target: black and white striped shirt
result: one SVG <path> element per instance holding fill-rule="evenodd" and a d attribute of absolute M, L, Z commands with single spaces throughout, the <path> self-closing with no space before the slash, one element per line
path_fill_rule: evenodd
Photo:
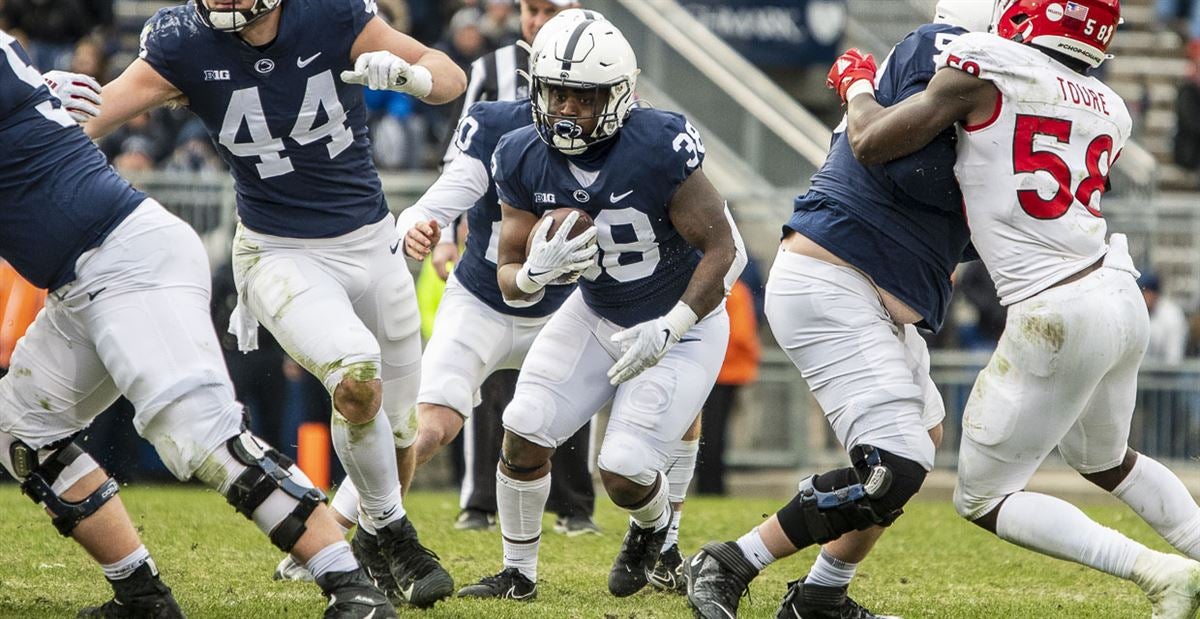
<path fill-rule="evenodd" d="M 448 144 L 443 160 L 444 166 L 455 158 L 459 151 L 454 144 L 453 134 L 458 122 L 464 117 L 474 103 L 482 101 L 511 101 L 528 97 L 528 85 L 526 80 L 517 74 L 518 70 L 527 70 L 529 59 L 529 53 L 524 47 L 514 44 L 498 49 L 478 59 L 472 63 L 468 85 L 465 94 L 460 100 L 460 107 L 457 111 L 455 124 L 446 140 Z"/>

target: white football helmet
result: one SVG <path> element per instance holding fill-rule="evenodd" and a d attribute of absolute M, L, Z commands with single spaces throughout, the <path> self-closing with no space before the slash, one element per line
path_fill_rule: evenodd
<path fill-rule="evenodd" d="M 993 20 L 993 16 L 996 4 L 996 0 L 938 0 L 936 7 L 933 22 L 962 27 L 971 32 L 988 32 Z"/>
<path fill-rule="evenodd" d="M 531 63 L 546 43 L 561 31 L 571 29 L 580 22 L 593 20 L 608 21 L 599 11 L 574 8 L 562 11 L 546 22 L 541 28 L 531 44 L 521 41 L 517 43 L 530 52 Z"/>
<path fill-rule="evenodd" d="M 567 154 L 580 154 L 592 144 L 604 141 L 614 136 L 623 124 L 634 102 L 634 92 L 639 71 L 635 53 L 620 31 L 608 21 L 583 20 L 571 28 L 552 33 L 531 61 L 531 96 L 535 127 L 542 138 L 547 144 Z M 565 87 L 583 90 L 596 90 L 596 100 L 604 100 L 604 105 L 592 118 L 596 119 L 596 128 L 588 135 L 583 135 L 578 121 L 586 119 L 550 114 L 550 87 Z"/>
<path fill-rule="evenodd" d="M 202 23 L 215 30 L 222 32 L 237 32 L 264 17 L 280 5 L 281 0 L 255 0 L 251 8 L 244 10 L 236 10 L 214 11 L 208 8 L 205 0 L 194 0 L 197 14 Z"/>

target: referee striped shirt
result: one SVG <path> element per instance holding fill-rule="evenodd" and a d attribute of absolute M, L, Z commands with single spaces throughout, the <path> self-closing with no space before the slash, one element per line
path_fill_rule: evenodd
<path fill-rule="evenodd" d="M 458 150 L 454 144 L 453 135 L 458 123 L 467 113 L 474 103 L 482 101 L 511 101 L 528 97 L 528 85 L 526 80 L 518 75 L 518 70 L 527 70 L 530 55 L 523 47 L 513 44 L 498 49 L 472 62 L 469 81 L 465 94 L 461 99 L 456 121 L 447 139 L 448 144 L 443 160 L 445 166 L 457 156 Z"/>

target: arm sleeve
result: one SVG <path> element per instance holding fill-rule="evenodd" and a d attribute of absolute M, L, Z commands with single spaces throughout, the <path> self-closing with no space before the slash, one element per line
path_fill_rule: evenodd
<path fill-rule="evenodd" d="M 453 160 L 429 189 L 410 207 L 401 212 L 397 220 L 397 229 L 403 235 L 418 221 L 436 220 L 443 231 L 450 230 L 458 216 L 467 211 L 481 198 L 486 194 L 489 184 L 487 168 L 481 161 L 470 156 L 461 156 Z M 443 232 L 443 241 L 447 240 Z"/>
<path fill-rule="evenodd" d="M 472 63 L 470 71 L 468 84 L 464 94 L 455 105 L 454 117 L 460 122 L 467 117 L 473 105 L 480 100 L 486 81 L 487 65 L 482 57 Z M 459 155 L 460 151 L 456 144 L 456 134 L 452 134 L 446 139 L 447 145 L 443 160 L 443 166 L 447 165 Z"/>

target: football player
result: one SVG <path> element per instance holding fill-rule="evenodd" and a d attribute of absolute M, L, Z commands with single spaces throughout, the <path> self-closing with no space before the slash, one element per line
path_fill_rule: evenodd
<path fill-rule="evenodd" d="M 504 556 L 503 570 L 459 591 L 460 596 L 529 600 L 536 597 L 541 511 L 549 493 L 551 453 L 611 399 L 612 412 L 598 462 L 605 488 L 616 504 L 630 512 L 630 527 L 608 579 L 610 593 L 629 596 L 645 586 L 661 552 L 672 516 L 667 463 L 715 380 L 729 335 L 723 300 L 744 263 L 744 252 L 721 198 L 700 169 L 705 151 L 696 129 L 679 114 L 633 108 L 637 58 L 622 34 L 608 21 L 584 21 L 553 36 L 532 60 L 531 85 L 534 124 L 506 134 L 497 145 L 491 164 L 502 212 L 497 251 L 497 283 L 507 305 L 527 305 L 557 293 L 555 287 L 582 277 L 580 285 L 546 323 L 528 351 L 512 402 L 504 412 L 505 435 L 496 480 Z M 558 232 L 548 236 L 551 219 L 539 217 L 565 205 L 588 212 L 595 224 L 574 238 L 568 238 L 579 213 L 566 215 Z"/>
<path fill-rule="evenodd" d="M 455 143 L 460 150 L 427 193 L 398 217 L 397 227 L 405 237 L 405 252 L 413 259 L 422 260 L 439 240 L 439 233 L 466 211 L 468 226 L 466 253 L 451 273 L 423 359 L 422 387 L 418 399 L 419 433 L 414 447 L 419 467 L 462 431 L 483 379 L 499 368 L 519 368 L 535 336 L 558 307 L 576 289 L 574 284 L 552 286 L 537 303 L 506 302 L 497 283 L 497 244 L 502 215 L 488 164 L 502 135 L 532 124 L 531 101 L 476 102 L 458 126 Z M 651 582 L 659 588 L 677 590 L 676 568 L 683 562 L 677 546 L 679 515 L 695 466 L 698 429 L 697 422 L 675 451 L 667 472 L 674 511 L 672 527 Z M 569 8 L 545 23 L 531 46 L 533 58 L 559 31 L 570 29 L 582 21 L 604 18 L 597 12 Z"/>
<path fill-rule="evenodd" d="M 122 394 L 135 405 L 135 430 L 152 444 L 169 470 L 182 481 L 195 477 L 221 493 L 229 503 L 258 526 L 276 546 L 305 564 L 330 599 L 326 618 L 395 617 L 391 604 L 362 571 L 318 491 L 293 463 L 245 429 L 242 405 L 236 401 L 209 315 L 210 278 L 206 253 L 195 231 L 117 175 L 67 112 L 84 121 L 100 102 L 87 77 L 57 72 L 52 81 L 66 108 L 53 96 L 15 38 L 0 30 L 0 180 L 0 255 L 34 285 L 51 290 L 45 306 L 14 350 L 9 373 L 0 382 L 0 464 L 20 481 L 22 491 L 46 509 L 60 534 L 72 537 L 100 564 L 115 593 L 111 602 L 81 611 L 83 617 L 184 617 L 122 506 L 118 484 L 73 439 Z"/>
<path fill-rule="evenodd" d="M 1137 372 L 1147 345 L 1148 319 L 1123 234 L 1107 238 L 1101 206 L 1109 172 L 1129 137 L 1132 121 L 1122 98 L 1090 73 L 1104 62 L 1120 20 L 1120 0 L 1005 0 L 997 5 L 992 34 L 971 34 L 956 38 L 938 58 L 938 71 L 922 95 L 888 108 L 875 99 L 869 68 L 849 54 L 840 59 L 835 82 L 849 100 L 849 138 L 856 157 L 869 164 L 902 157 L 951 127 L 958 126 L 957 171 L 973 241 L 1008 311 L 1006 327 L 993 357 L 978 377 L 964 413 L 955 502 L 960 515 L 1014 544 L 1131 580 L 1147 592 L 1155 617 L 1193 618 L 1200 603 L 1200 509 L 1177 477 L 1159 463 L 1127 447 L 1135 401 Z M 1192 559 L 1153 551 L 1095 522 L 1067 501 L 1023 489 L 1042 461 L 1056 448 L 1070 466 L 1126 503 L 1170 543 Z"/>
<path fill-rule="evenodd" d="M 382 586 L 421 607 L 453 593 L 453 582 L 432 553 L 422 546 L 401 502 L 401 489 L 413 475 L 409 448 L 416 435 L 415 401 L 419 381 L 420 343 L 418 310 L 413 286 L 372 160 L 361 85 L 408 93 L 430 103 L 446 103 L 465 90 L 465 75 L 447 57 L 392 29 L 377 15 L 372 0 L 203 0 L 160 10 L 144 27 L 139 58 L 102 90 L 106 101 L 99 116 L 86 124 L 89 135 L 100 137 L 139 113 L 169 101 L 181 101 L 200 117 L 235 178 L 239 223 L 232 253 L 240 303 L 230 324 L 243 350 L 252 349 L 259 322 L 268 328 L 292 358 L 322 381 L 333 397 L 332 432 L 334 446 L 357 493 L 346 495 L 361 508 L 353 547 Z"/>
<path fill-rule="evenodd" d="M 770 519 L 733 542 L 708 544 L 686 566 L 690 603 L 703 618 L 733 617 L 750 581 L 769 564 L 815 543 L 825 543 L 807 576 L 791 583 L 776 616 L 783 618 L 874 618 L 846 594 L 857 567 L 932 467 L 935 447 L 942 435 L 943 401 L 929 374 L 929 353 L 914 324 L 936 332 L 943 324 L 951 297 L 951 275 L 967 249 L 969 233 L 961 211 L 962 198 L 953 173 L 955 133 L 949 128 L 922 150 L 888 165 L 866 166 L 855 160 L 843 123 L 835 132 L 829 154 L 806 194 L 797 198 L 768 281 L 766 311 L 773 333 L 808 383 L 855 466 L 805 479 L 796 498 Z M 954 40 L 969 31 L 986 30 L 992 14 L 992 0 L 940 0 L 933 22 L 912 32 L 891 51 L 876 84 L 879 99 L 893 104 L 921 92 L 935 73 L 934 58 Z M 872 473 L 891 476 L 890 487 L 875 488 L 876 497 L 863 493 Z"/>

